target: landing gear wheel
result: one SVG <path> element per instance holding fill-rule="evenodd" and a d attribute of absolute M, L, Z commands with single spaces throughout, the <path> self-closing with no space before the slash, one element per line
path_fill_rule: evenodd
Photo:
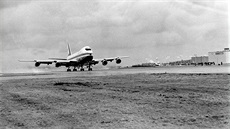
<path fill-rule="evenodd" d="M 89 68 L 88 71 L 92 71 L 92 68 Z"/>
<path fill-rule="evenodd" d="M 77 71 L 77 69 L 73 69 L 73 71 Z"/>
<path fill-rule="evenodd" d="M 71 72 L 71 69 L 67 69 L 67 72 Z"/>
<path fill-rule="evenodd" d="M 80 71 L 84 71 L 84 68 L 81 68 Z"/>

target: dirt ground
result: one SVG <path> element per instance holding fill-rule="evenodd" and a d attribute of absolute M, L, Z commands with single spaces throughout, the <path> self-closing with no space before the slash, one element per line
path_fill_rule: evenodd
<path fill-rule="evenodd" d="M 12 79 L 3 81 L 0 85 L 0 128 L 76 128 L 128 128 L 137 129 L 144 128 L 146 129 L 159 128 L 230 128 L 229 98 L 230 92 L 230 74 L 129 74 L 127 75 L 95 76 L 80 76 L 60 78 L 43 78 L 21 79 Z"/>

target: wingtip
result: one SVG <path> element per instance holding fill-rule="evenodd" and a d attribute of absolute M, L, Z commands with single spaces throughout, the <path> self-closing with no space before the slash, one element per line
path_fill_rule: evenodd
<path fill-rule="evenodd" d="M 36 62 L 38 60 L 17 60 L 20 62 Z"/>

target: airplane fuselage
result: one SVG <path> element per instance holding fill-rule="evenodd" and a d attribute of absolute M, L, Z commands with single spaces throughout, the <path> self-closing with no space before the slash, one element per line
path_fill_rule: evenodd
<path fill-rule="evenodd" d="M 68 56 L 67 59 L 68 60 L 80 62 L 87 62 L 88 60 L 88 62 L 93 60 L 93 54 L 92 56 L 93 52 L 89 46 L 85 46 L 87 47 L 84 47 L 79 51 L 73 54 Z"/>

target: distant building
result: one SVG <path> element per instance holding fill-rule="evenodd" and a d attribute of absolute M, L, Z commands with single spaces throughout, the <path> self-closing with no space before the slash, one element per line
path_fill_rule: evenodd
<path fill-rule="evenodd" d="M 210 61 L 209 60 L 208 58 L 210 57 L 206 56 L 202 56 L 196 57 L 198 56 L 194 57 L 191 57 L 191 63 L 196 64 L 204 64 Z"/>
<path fill-rule="evenodd" d="M 190 57 L 192 58 L 188 60 L 183 60 L 171 62 L 169 62 L 169 65 L 181 65 L 179 66 L 184 65 L 210 65 L 213 63 L 209 62 L 208 61 L 208 56 L 198 56 L 194 57 Z"/>
<path fill-rule="evenodd" d="M 213 62 L 217 65 L 227 64 L 230 63 L 230 52 L 229 48 L 224 48 L 224 50 L 222 51 L 209 52 L 208 54 L 209 60 L 208 58 L 209 62 Z"/>

